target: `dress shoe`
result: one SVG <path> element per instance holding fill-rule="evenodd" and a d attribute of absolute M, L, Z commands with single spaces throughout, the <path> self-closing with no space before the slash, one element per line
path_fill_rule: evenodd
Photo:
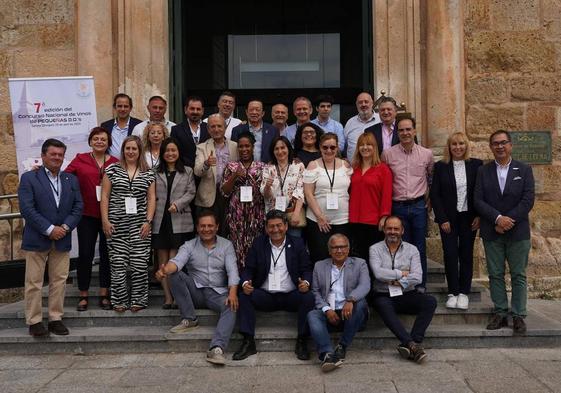
<path fill-rule="evenodd" d="M 527 330 L 526 325 L 523 318 L 518 316 L 514 316 L 513 319 L 513 334 L 516 335 L 525 335 Z"/>
<path fill-rule="evenodd" d="M 508 326 L 508 322 L 506 317 L 498 314 L 495 314 L 491 319 L 486 328 L 488 330 L 495 330 Z"/>
<path fill-rule="evenodd" d="M 30 325 L 29 326 L 29 334 L 34 337 L 42 337 L 49 336 L 49 332 L 44 326 L 42 322 L 38 322 L 38 323 Z"/>
<path fill-rule="evenodd" d="M 250 356 L 255 354 L 257 353 L 256 348 L 255 342 L 253 337 L 244 337 L 243 341 L 239 350 L 234 353 L 232 359 L 235 360 L 243 360 Z"/>
<path fill-rule="evenodd" d="M 62 322 L 62 321 L 58 320 L 56 321 L 50 321 L 48 324 L 48 331 L 56 335 L 68 335 L 69 331 Z"/>
<path fill-rule="evenodd" d="M 301 360 L 309 360 L 310 358 L 310 353 L 308 349 L 307 341 L 307 337 L 298 336 L 295 349 L 295 355 L 296 353 L 298 359 Z"/>

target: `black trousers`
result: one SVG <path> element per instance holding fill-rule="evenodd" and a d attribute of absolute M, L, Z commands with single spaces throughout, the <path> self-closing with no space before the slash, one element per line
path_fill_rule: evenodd
<path fill-rule="evenodd" d="M 350 238 L 349 233 L 349 224 L 331 225 L 331 229 L 327 234 L 320 231 L 318 224 L 314 221 L 307 219 L 307 223 L 305 229 L 306 236 L 305 236 L 312 263 L 325 259 L 329 257 L 328 244 L 329 239 L 333 234 L 340 233 Z"/>
<path fill-rule="evenodd" d="M 378 242 L 384 240 L 384 234 L 378 230 L 378 225 L 373 225 L 357 223 L 350 223 L 350 235 L 352 247 L 352 255 L 362 258 L 368 263 L 369 261 L 369 247 Z"/>
<path fill-rule="evenodd" d="M 106 238 L 102 229 L 101 219 L 89 216 L 82 216 L 77 228 L 79 250 L 79 254 L 77 266 L 77 270 L 78 286 L 80 291 L 85 291 L 89 290 L 91 281 L 92 263 L 95 253 L 95 246 L 99 234 L 99 253 L 100 257 L 99 266 L 99 286 L 102 288 L 110 288 L 110 268 L 109 261 Z"/>
<path fill-rule="evenodd" d="M 451 232 L 447 234 L 440 229 L 440 232 L 444 257 L 446 277 L 448 285 L 448 293 L 456 296 L 460 293 L 465 294 L 469 294 L 471 290 L 471 286 L 473 271 L 473 250 L 476 231 L 471 231 L 472 215 L 465 212 L 457 214 L 456 218 L 450 221 L 451 228 Z"/>
<path fill-rule="evenodd" d="M 276 311 L 280 310 L 289 311 L 298 311 L 298 336 L 309 336 L 309 329 L 307 319 L 307 313 L 314 308 L 315 304 L 314 296 L 310 290 L 305 293 L 300 293 L 297 289 L 287 293 L 270 293 L 260 288 L 256 288 L 249 296 L 240 291 L 239 300 L 239 311 L 240 333 L 255 336 L 256 315 L 254 310 L 265 311 Z"/>

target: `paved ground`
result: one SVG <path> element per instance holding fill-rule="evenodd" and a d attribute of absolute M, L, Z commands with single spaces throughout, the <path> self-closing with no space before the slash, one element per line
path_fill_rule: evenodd
<path fill-rule="evenodd" d="M 430 350 L 429 361 L 421 366 L 401 359 L 395 351 L 349 351 L 345 365 L 340 369 L 328 374 L 322 374 L 316 361 L 299 362 L 292 353 L 261 353 L 241 362 L 229 361 L 226 367 L 220 368 L 206 363 L 203 353 L 169 354 L 93 355 L 89 356 L 71 355 L 0 356 L 0 392 L 150 392 L 248 392 L 286 393 L 299 392 L 313 393 L 318 392 L 455 392 L 533 392 L 561 392 L 561 349 L 508 349 Z"/>

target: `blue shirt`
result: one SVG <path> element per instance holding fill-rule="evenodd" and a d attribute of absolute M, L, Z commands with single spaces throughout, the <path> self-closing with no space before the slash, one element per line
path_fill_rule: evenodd
<path fill-rule="evenodd" d="M 331 277 L 330 282 L 331 286 L 330 293 L 333 293 L 335 296 L 335 310 L 341 310 L 343 307 L 346 301 L 344 289 L 344 271 L 345 263 L 340 270 L 335 264 L 332 264 L 331 269 Z M 332 307 L 329 306 L 325 306 L 321 309 L 324 312 Z"/>
<path fill-rule="evenodd" d="M 345 138 L 343 130 L 344 130 L 343 125 L 337 121 L 331 118 L 329 118 L 327 122 L 323 123 L 320 122 L 319 117 L 317 117 L 311 121 L 311 122 L 321 127 L 325 133 L 329 132 L 337 134 L 338 140 L 339 150 L 343 153 L 345 146 Z"/>
<path fill-rule="evenodd" d="M 112 144 L 108 150 L 108 154 L 117 158 L 120 159 L 121 155 L 121 147 L 124 140 L 128 135 L 130 116 L 124 128 L 119 128 L 117 118 L 115 120 L 111 134 Z"/>

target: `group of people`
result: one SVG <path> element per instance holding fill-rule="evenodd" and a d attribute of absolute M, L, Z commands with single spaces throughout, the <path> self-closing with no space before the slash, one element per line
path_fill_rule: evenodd
<path fill-rule="evenodd" d="M 308 336 L 313 336 L 324 372 L 340 367 L 355 333 L 365 327 L 369 303 L 399 340 L 398 351 L 403 357 L 421 363 L 427 356 L 421 344 L 436 307 L 436 300 L 426 292 L 427 264 L 425 240 L 428 210 L 431 205 L 441 233 L 448 290 L 447 308 L 468 309 L 472 274 L 475 233 L 479 228 L 486 252 L 494 314 L 487 329 L 497 329 L 507 325 L 508 305 L 504 275 L 506 260 L 511 274 L 513 329 L 516 334 L 525 334 L 526 298 L 526 268 L 530 243 L 528 215 L 534 200 L 534 182 L 530 166 L 511 158 L 512 142 L 509 132 L 500 130 L 490 136 L 489 144 L 496 160 L 485 165 L 471 157 L 467 135 L 456 131 L 449 136 L 443 158 L 435 166 L 432 151 L 417 144 L 415 119 L 409 116 L 398 117 L 396 101 L 383 96 L 375 114 L 371 95 L 364 92 L 357 96 L 357 114 L 343 126 L 330 117 L 333 98 L 323 95 L 316 100 L 317 119 L 311 120 L 312 102 L 300 96 L 292 104 L 297 123 L 286 126 L 288 110 L 282 103 L 272 106 L 273 124 L 265 123 L 263 102 L 251 99 L 246 108 L 247 123 L 232 117 L 236 97 L 225 91 L 218 100 L 218 112 L 203 120 L 204 110 L 202 99 L 189 96 L 184 105 L 186 121 L 176 125 L 165 118 L 167 103 L 162 96 L 151 97 L 147 107 L 150 117 L 143 122 L 130 116 L 133 100 L 122 92 L 114 97 L 115 118 L 92 129 L 88 138 L 91 151 L 77 155 L 62 173 L 65 145 L 51 138 L 42 147 L 43 166 L 22 176 L 18 193 L 22 215 L 26 220 L 22 248 L 28 251 L 25 284 L 26 320 L 31 335 L 69 334 L 61 319 L 71 231 L 77 226 L 79 249 L 77 271 L 80 294 L 77 311 L 88 310 L 93 255 L 99 237 L 99 307 L 106 310 L 138 312 L 148 306 L 148 269 L 151 260 L 165 293 L 164 309 L 179 307 L 181 322 L 170 331 L 183 334 L 198 326 L 196 308 L 207 307 L 221 314 L 206 360 L 224 365 L 224 354 L 238 315 L 243 342 L 232 358 L 239 361 L 255 353 L 255 311 L 285 310 L 298 312 L 298 337 L 295 351 L 299 359 L 309 359 Z M 47 258 L 50 278 L 48 330 L 42 325 L 41 287 Z M 408 333 L 396 315 L 400 313 L 418 314 L 412 330 Z M 343 331 L 338 344 L 333 348 L 329 334 L 333 330 Z M 126 272 L 130 270 L 130 290 Z"/>

